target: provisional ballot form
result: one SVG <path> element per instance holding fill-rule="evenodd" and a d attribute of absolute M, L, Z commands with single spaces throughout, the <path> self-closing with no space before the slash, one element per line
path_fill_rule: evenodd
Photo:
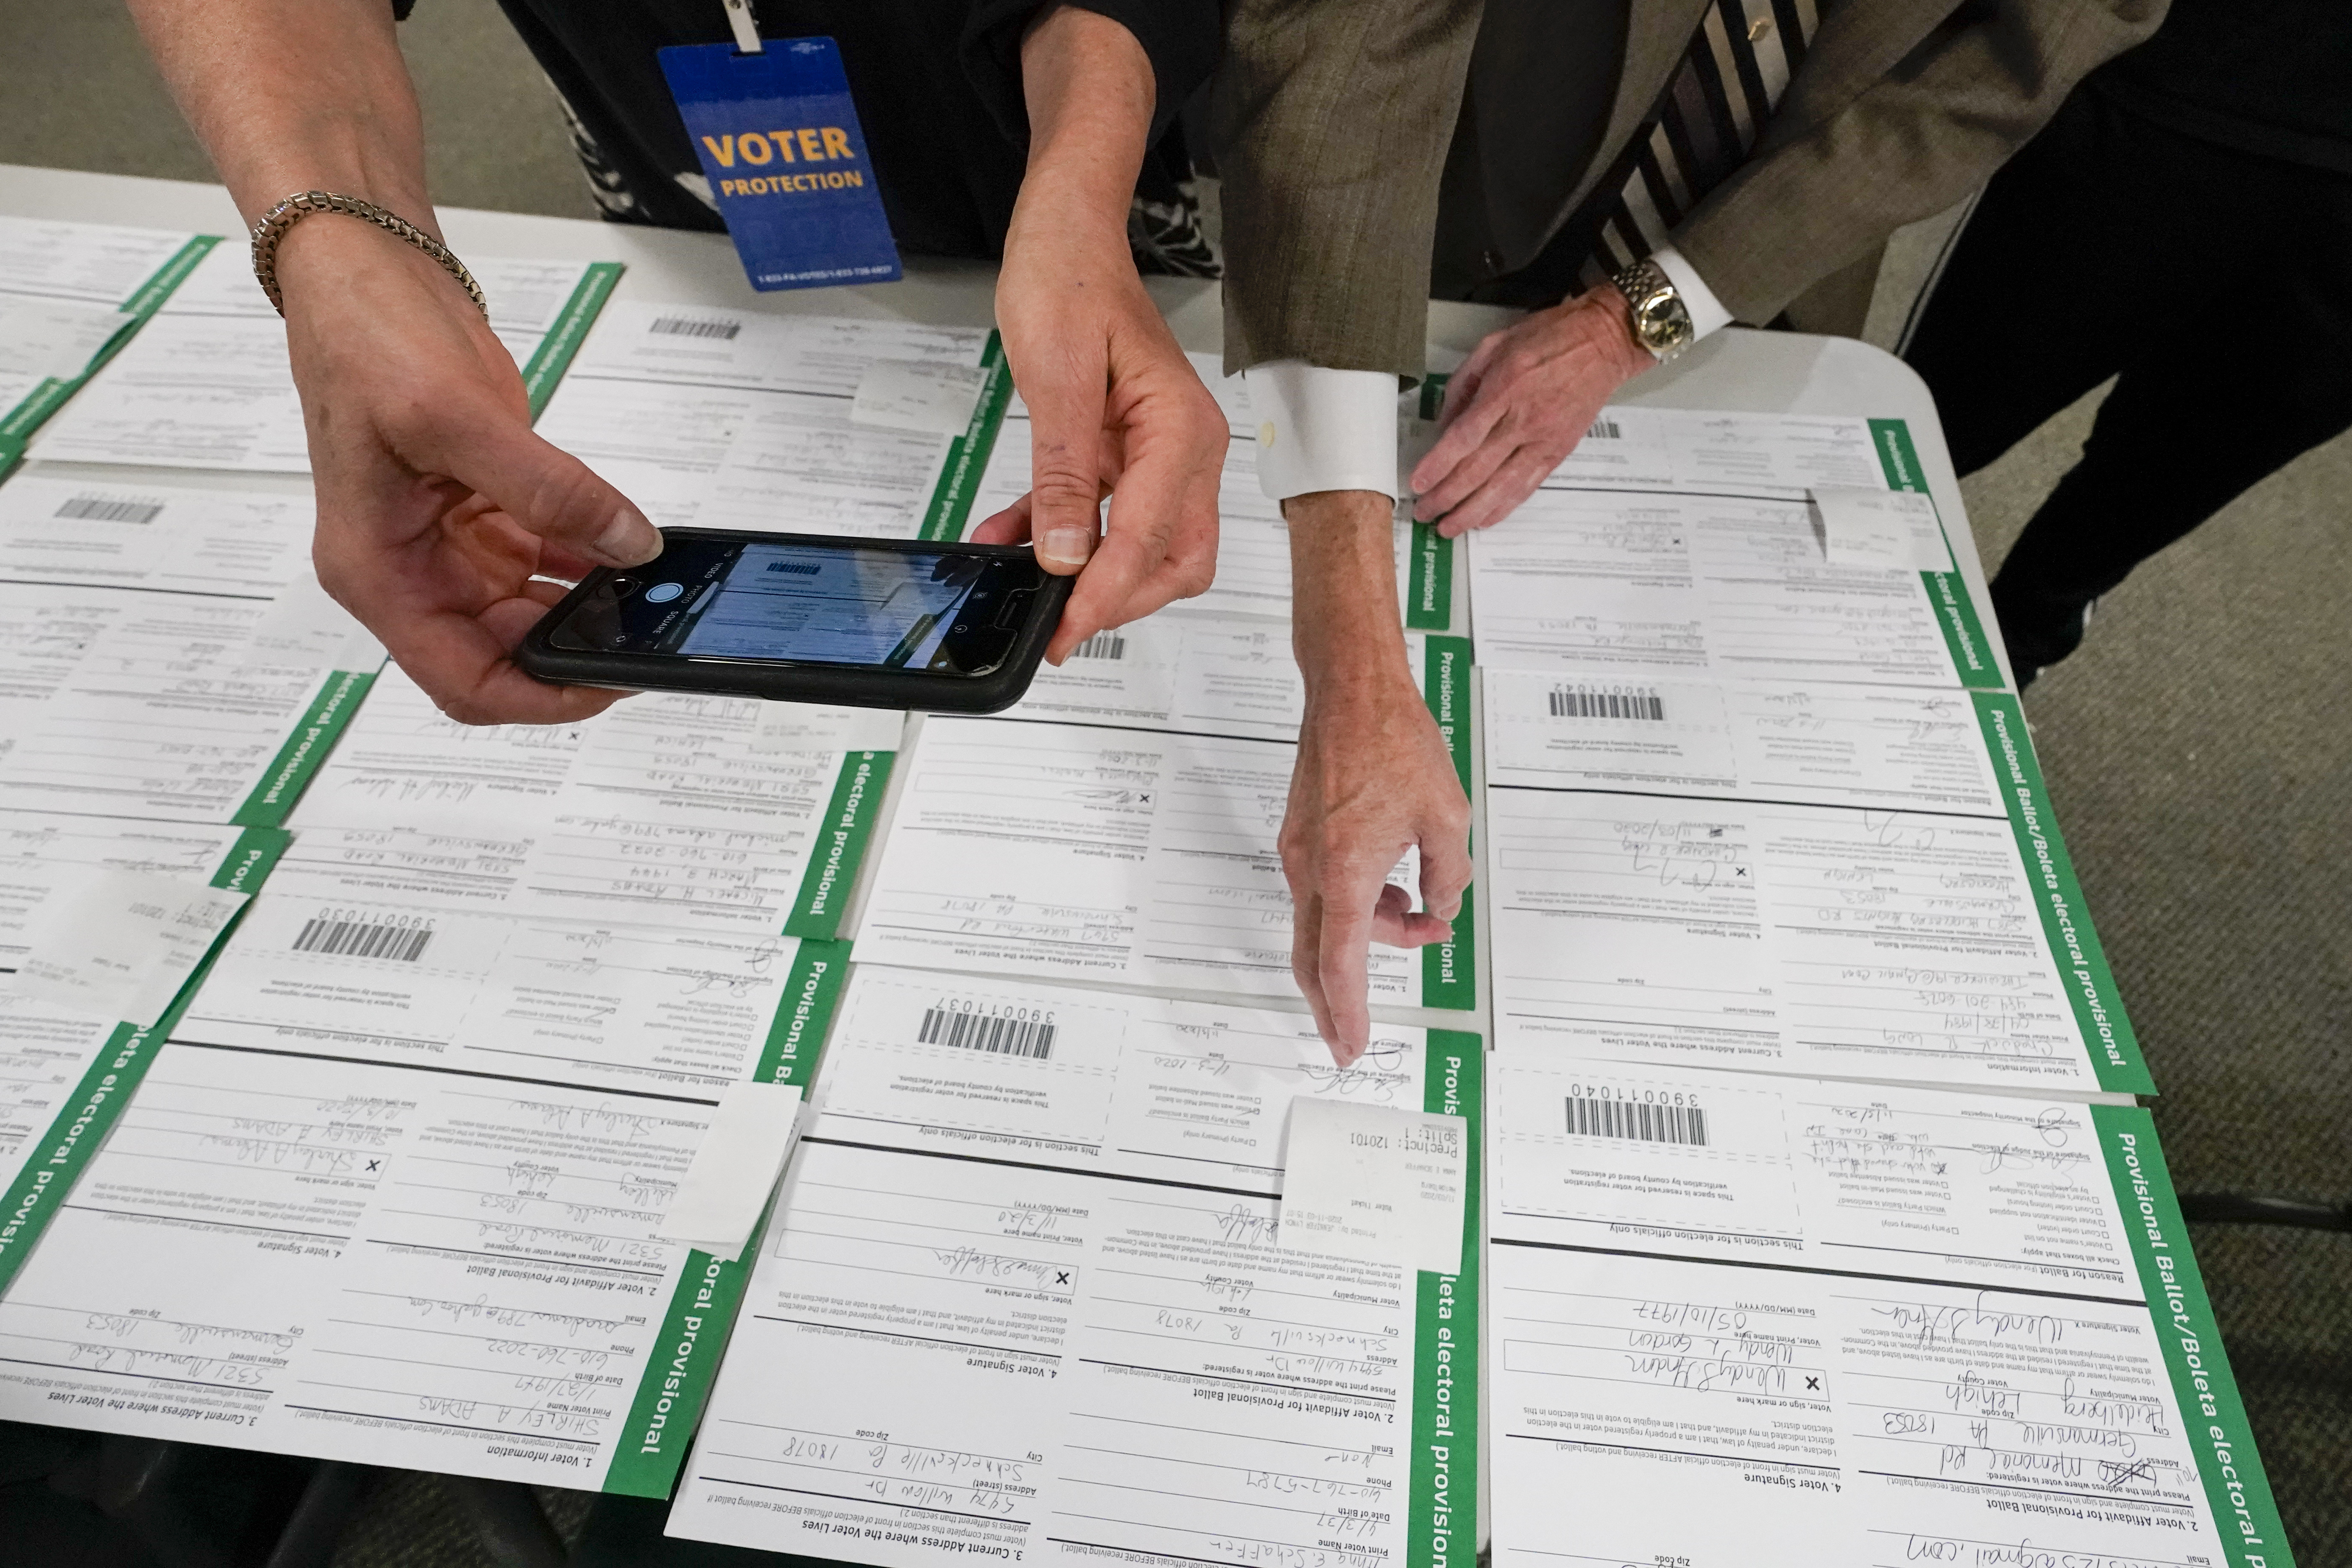
<path fill-rule="evenodd" d="M 1990 620 L 1975 605 L 1936 530 L 1916 542 L 1915 559 L 1941 558 L 1942 569 L 1834 563 L 1812 488 L 1925 490 L 1925 478 L 1902 420 L 1812 419 L 1609 408 L 1579 448 L 1507 521 L 1470 535 L 1471 589 L 1481 661 L 1492 668 L 1528 668 L 1587 680 L 1633 677 L 1742 678 L 1997 688 L 2002 684 L 1986 634 Z"/>
<path fill-rule="evenodd" d="M 2266 1489 L 2240 1468 L 2251 1443 L 2234 1386 L 2209 1352 L 2214 1329 L 2145 1110 L 1677 1069 L 1552 1062 L 1504 1053 L 1492 1063 L 1490 1352 L 1494 1558 L 1500 1568 L 1550 1568 L 1569 1545 L 1579 1561 L 1738 1568 L 1785 1563 L 2260 1564 L 2274 1519 Z"/>
<path fill-rule="evenodd" d="M 246 247 L 226 244 L 206 256 L 140 334 L 43 431 L 31 454 L 37 459 L 258 472 L 309 472 L 308 439 L 289 360 L 284 325 L 254 280 Z M 489 326 L 522 369 L 537 406 L 611 289 L 620 269 L 614 264 L 478 257 L 469 263 L 489 305 Z"/>
<path fill-rule="evenodd" d="M 2001 692 L 1695 682 L 1591 682 L 1487 670 L 1484 675 L 1489 781 L 1485 875 L 1492 889 L 1496 1029 L 1500 1048 L 1570 1057 L 2066 1090 L 2152 1091 L 2050 809 L 2016 698 Z"/>
<path fill-rule="evenodd" d="M 638 1095 L 523 1079 L 175 1043 L 163 1048 L 132 1105 L 0 1304 L 0 1402 L 25 1417 L 58 1425 L 593 1489 L 666 1495 L 677 1468 L 639 1455 L 647 1425 L 692 1425 L 743 1270 L 660 1237 L 663 1218 L 713 1113 L 716 1096 Z"/>
<path fill-rule="evenodd" d="M 1066 677 L 1024 705 L 1041 718 L 924 718 L 859 927 L 860 955 L 874 962 L 1257 996 L 1294 995 L 1289 966 L 1291 902 L 1276 848 L 1296 741 L 1257 738 L 1279 731 L 1274 682 L 1244 660 L 1253 680 L 1235 680 L 1175 718 L 1132 685 L 1087 695 L 1096 725 L 1044 719 L 1080 704 L 1075 677 Z M 1374 1004 L 1467 1009 L 1475 1005 L 1473 924 L 1466 903 L 1453 941 L 1414 952 L 1372 947 L 1370 992 Z M 1467 641 L 1433 636 L 1416 640 L 1426 697 L 1468 780 Z M 1409 858 L 1391 879 L 1416 890 L 1418 864 Z M 1204 659 L 1231 651 L 1212 642 Z"/>
<path fill-rule="evenodd" d="M 435 882 L 434 900 L 551 916 L 752 937 L 836 935 L 891 771 L 905 715 L 867 710 L 828 710 L 693 694 L 647 693 L 582 722 L 559 726 L 466 726 L 446 718 L 397 669 L 390 672 L 295 813 L 300 828 L 374 832 L 391 845 L 434 838 L 504 844 L 512 872 L 495 881 Z M 778 711 L 799 716 L 795 731 L 776 746 L 761 727 Z M 430 878 L 403 889 L 413 902 Z"/>
<path fill-rule="evenodd" d="M 1461 1119 L 1476 1170 L 1483 1052 L 1476 1036 L 1382 1026 L 1356 1067 L 1338 1070 L 1303 1015 L 861 965 L 843 1003 L 822 1089 L 787 1179 L 668 1529 L 676 1535 L 897 1568 L 956 1561 L 1304 1563 L 1365 1568 L 1469 1563 L 1475 1548 L 1478 1239 L 1475 1193 L 1464 1225 L 1462 1274 L 1439 1275 L 1299 1249 L 1282 1232 L 1285 1133 L 1294 1100 L 1395 1107 Z"/>
<path fill-rule="evenodd" d="M 27 437 L 80 386 L 95 364 L 147 319 L 216 242 L 216 237 L 167 230 L 0 216 L 0 472 L 22 454 Z"/>
<path fill-rule="evenodd" d="M 0 1181 L 14 1183 L 47 1152 L 52 1127 L 71 1099 L 96 1087 L 93 1072 L 109 1044 L 133 1032 L 120 1020 L 16 994 L 19 973 L 44 936 L 54 931 L 53 917 L 92 877 L 107 872 L 136 873 L 199 887 L 244 887 L 283 848 L 283 836 L 261 830 L 0 809 Z M 6 1268 L 13 1227 L 0 1218 L 0 1270 Z"/>
<path fill-rule="evenodd" d="M 625 303 L 605 311 L 538 426 L 541 435 L 582 458 L 633 499 L 656 524 L 889 538 L 959 539 L 1011 388 L 1010 373 L 992 332 L 899 322 L 774 315 L 697 306 Z M 978 389 L 955 434 L 859 420 L 857 394 L 881 365 L 982 371 Z"/>
<path fill-rule="evenodd" d="M 135 486 L 23 476 L 0 488 L 0 627 L 16 654 L 0 685 L 0 807 L 261 826 L 278 825 L 374 679 L 384 651 L 317 587 L 307 556 L 310 503 L 275 493 Z"/>

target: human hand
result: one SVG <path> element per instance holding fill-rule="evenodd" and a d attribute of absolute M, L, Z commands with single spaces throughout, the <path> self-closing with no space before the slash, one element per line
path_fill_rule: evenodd
<path fill-rule="evenodd" d="M 1027 36 L 1023 56 L 1033 139 L 1031 159 L 1009 232 L 995 311 L 1007 360 L 1032 417 L 1032 490 L 972 530 L 974 541 L 1003 544 L 1034 539 L 1038 563 L 1051 573 L 1079 575 L 1045 657 L 1057 664 L 1084 638 L 1206 590 L 1214 575 L 1218 489 L 1230 428 L 1142 287 L 1126 238 L 1126 218 L 1157 89 L 1148 57 L 1123 26 L 1090 11 L 1052 10 Z M 1107 530 L 1098 508 L 1111 499 Z"/>
<path fill-rule="evenodd" d="M 1449 940 L 1472 874 L 1467 845 L 1469 807 L 1443 739 L 1420 694 L 1406 679 L 1317 703 L 1307 713 L 1278 844 L 1294 905 L 1293 973 L 1339 1066 L 1351 1066 L 1369 1046 L 1368 965 L 1370 943 L 1412 949 Z M 1422 910 L 1414 911 L 1407 889 L 1386 880 L 1408 849 L 1418 847 Z"/>
<path fill-rule="evenodd" d="M 1437 521 L 1439 534 L 1450 538 L 1497 522 L 1516 510 L 1578 445 L 1617 388 L 1657 362 L 1632 335 L 1627 301 L 1607 283 L 1488 335 L 1448 381 L 1437 441 L 1409 475 L 1418 521 Z"/>
<path fill-rule="evenodd" d="M 1327 492 L 1287 502 L 1294 556 L 1294 637 L 1307 698 L 1279 847 L 1294 905 L 1293 973 L 1339 1066 L 1351 1066 L 1369 1044 L 1368 960 L 1370 942 L 1410 948 L 1447 941 L 1473 872 L 1468 850 L 1469 806 L 1444 739 L 1406 664 L 1394 583 L 1391 502 L 1370 492 Z M 1422 911 L 1413 911 L 1406 890 L 1386 881 L 1408 849 L 1418 848 Z"/>
<path fill-rule="evenodd" d="M 321 584 L 373 633 L 447 716 L 464 722 L 570 722 L 616 701 L 616 692 L 540 683 L 511 663 L 510 650 L 566 589 L 540 576 L 576 581 L 593 565 L 636 566 L 660 552 L 661 536 L 616 489 L 534 433 L 519 370 L 461 289 L 430 258 L 368 225 L 318 216 L 289 230 L 278 256 L 294 376 L 302 396 L 319 507 L 312 558 Z"/>

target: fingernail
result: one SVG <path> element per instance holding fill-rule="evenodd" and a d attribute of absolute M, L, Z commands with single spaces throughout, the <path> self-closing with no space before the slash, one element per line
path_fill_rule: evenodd
<path fill-rule="evenodd" d="M 1050 530 L 1038 544 L 1038 554 L 1047 561 L 1080 566 L 1090 557 L 1097 538 L 1091 531 L 1075 527 L 1063 527 Z"/>
<path fill-rule="evenodd" d="M 636 566 L 651 561 L 661 553 L 664 542 L 657 530 L 635 510 L 624 506 L 597 537 L 590 548 L 608 564 L 623 567 Z"/>

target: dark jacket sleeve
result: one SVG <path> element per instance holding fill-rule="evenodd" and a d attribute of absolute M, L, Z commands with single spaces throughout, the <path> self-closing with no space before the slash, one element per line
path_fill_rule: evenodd
<path fill-rule="evenodd" d="M 1157 85 L 1151 140 L 1156 142 L 1188 100 L 1207 79 L 1217 63 L 1223 25 L 1218 0 L 1068 0 L 1073 5 L 1118 22 L 1137 38 L 1152 64 Z M 1049 0 L 976 0 L 962 34 L 961 49 L 966 74 L 1009 139 L 1024 149 L 1029 140 L 1020 59 L 1021 40 L 1029 23 Z"/>

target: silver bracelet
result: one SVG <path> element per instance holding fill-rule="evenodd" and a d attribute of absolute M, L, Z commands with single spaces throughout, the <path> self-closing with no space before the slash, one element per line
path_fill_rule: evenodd
<path fill-rule="evenodd" d="M 275 255 L 283 236 L 301 218 L 319 213 L 339 213 L 369 222 L 421 250 L 456 279 L 488 321 L 488 313 L 482 291 L 467 268 L 445 246 L 395 214 L 353 196 L 316 190 L 291 195 L 268 210 L 255 225 L 251 236 L 252 266 L 257 279 L 271 304 L 283 315 L 282 291 L 276 274 Z"/>

